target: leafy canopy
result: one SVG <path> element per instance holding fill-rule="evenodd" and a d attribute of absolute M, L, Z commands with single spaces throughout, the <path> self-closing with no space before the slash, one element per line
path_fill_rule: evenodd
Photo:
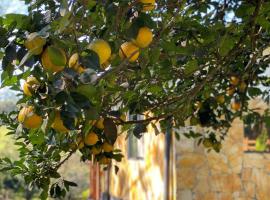
<path fill-rule="evenodd" d="M 0 57 L 2 61 L 1 87 L 9 87 L 17 92 L 20 99 L 17 103 L 19 108 L 26 107 L 17 121 L 18 111 L 0 115 L 3 123 L 9 128 L 9 134 L 15 134 L 19 148 L 20 160 L 14 162 L 4 158 L 0 163 L 2 171 L 10 170 L 13 175 L 22 175 L 26 183 L 42 189 L 41 198 L 65 196 L 70 187 L 77 184 L 63 179 L 57 171 L 66 160 L 78 149 L 81 153 L 83 161 L 91 160 L 106 166 L 114 159 L 121 162 L 121 150 L 112 148 L 119 134 L 127 130 L 133 130 L 133 134 L 139 138 L 149 125 L 158 133 L 157 122 L 164 129 L 172 118 L 174 128 L 184 126 L 187 120 L 193 125 L 199 125 L 207 128 L 205 133 L 186 132 L 185 136 L 198 139 L 205 147 L 218 151 L 233 118 L 247 114 L 250 120 L 254 111 L 249 109 L 247 103 L 249 99 L 259 96 L 269 102 L 269 75 L 264 73 L 269 65 L 270 19 L 270 3 L 262 0 L 251 1 L 243 0 L 169 0 L 158 0 L 154 6 L 138 1 L 117 0 L 113 1 L 78 0 L 58 0 L 36 1 L 24 0 L 28 7 L 28 15 L 16 14 L 8 14 L 0 18 Z M 144 115 L 144 119 L 136 120 L 124 118 L 125 113 Z M 21 80 L 26 81 L 22 91 Z M 269 121 L 269 117 L 263 118 Z"/>

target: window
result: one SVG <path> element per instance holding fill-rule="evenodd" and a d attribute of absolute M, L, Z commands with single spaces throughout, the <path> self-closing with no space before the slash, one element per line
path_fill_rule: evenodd
<path fill-rule="evenodd" d="M 270 135 L 270 127 L 266 125 L 265 120 L 266 118 L 257 114 L 259 115 L 251 115 L 247 117 L 244 121 L 244 137 L 245 135 L 244 144 L 244 151 L 249 152 L 270 152 L 270 139 L 269 141 Z"/>
<path fill-rule="evenodd" d="M 131 159 L 135 159 L 142 160 L 144 157 L 144 137 L 143 135 L 140 139 L 136 138 L 132 132 L 129 133 L 128 142 L 128 158 Z M 139 120 L 143 119 L 143 116 L 141 115 L 128 115 L 129 120 Z"/>

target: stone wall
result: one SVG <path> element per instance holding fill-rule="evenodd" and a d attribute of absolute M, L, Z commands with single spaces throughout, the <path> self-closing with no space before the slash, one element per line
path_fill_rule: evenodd
<path fill-rule="evenodd" d="M 176 168 L 177 200 L 270 200 L 270 154 L 256 153 L 243 153 L 243 141 L 244 137 L 243 128 L 243 123 L 238 119 L 234 121 L 234 122 L 223 145 L 223 150 L 219 153 L 212 152 L 207 153 L 203 147 L 198 147 L 194 141 L 182 138 L 181 141 L 176 142 Z"/>

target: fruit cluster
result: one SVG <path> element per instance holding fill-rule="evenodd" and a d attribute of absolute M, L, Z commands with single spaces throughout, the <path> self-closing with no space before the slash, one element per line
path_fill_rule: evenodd
<path fill-rule="evenodd" d="M 88 45 L 86 51 L 80 52 L 75 52 L 68 58 L 66 51 L 58 46 L 48 42 L 46 38 L 35 32 L 28 35 L 24 44 L 28 50 L 30 55 L 39 56 L 43 70 L 53 76 L 64 70 L 66 66 L 79 74 L 83 73 L 88 69 L 81 63 L 81 58 L 90 51 L 95 54 L 98 59 L 101 70 L 105 70 L 110 65 L 110 61 L 115 58 L 115 54 L 113 54 L 109 42 L 102 39 L 95 39 Z M 104 128 L 104 120 L 101 116 L 98 120 L 93 120 L 88 123 L 92 126 L 89 133 L 85 135 L 79 134 L 75 142 L 71 143 L 71 150 L 80 149 L 85 155 L 94 156 L 97 161 L 102 164 L 109 164 L 111 159 L 109 154 L 113 152 L 114 148 L 112 144 L 102 135 Z M 138 29 L 137 36 L 130 41 L 123 43 L 120 47 L 118 52 L 121 59 L 130 62 L 134 62 L 138 59 L 140 52 L 140 48 L 145 48 L 149 46 L 153 39 L 153 34 L 150 28 L 143 26 Z M 23 106 L 18 115 L 18 121 L 22 124 L 24 128 L 33 129 L 40 128 L 45 118 L 37 114 L 33 105 Z M 22 87 L 24 95 L 30 97 L 36 94 L 42 85 L 38 79 L 33 76 L 29 76 Z M 59 133 L 67 133 L 70 131 L 65 125 L 62 118 L 60 109 L 55 108 L 53 118 L 49 128 L 50 128 Z M 142 11 L 147 12 L 153 10 L 155 7 L 155 0 L 140 0 L 141 5 L 143 6 Z M 75 125 L 79 120 L 75 119 Z"/>

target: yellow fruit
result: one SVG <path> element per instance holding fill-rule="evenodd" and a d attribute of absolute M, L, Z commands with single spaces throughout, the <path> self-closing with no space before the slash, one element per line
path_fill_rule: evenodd
<path fill-rule="evenodd" d="M 125 114 L 121 114 L 120 118 L 122 121 L 126 121 L 126 115 Z"/>
<path fill-rule="evenodd" d="M 200 101 L 196 101 L 194 105 L 196 109 L 200 109 L 202 107 L 202 103 Z"/>
<path fill-rule="evenodd" d="M 43 47 L 46 43 L 46 39 L 41 37 L 42 36 L 40 36 L 35 32 L 33 33 L 32 33 L 28 36 L 26 41 L 25 42 L 25 47 L 29 50 L 30 50 L 33 55 L 38 55 L 42 53 L 43 49 Z"/>
<path fill-rule="evenodd" d="M 23 124 L 24 127 L 27 128 L 31 129 L 32 128 L 37 128 L 41 126 L 42 122 L 42 118 L 36 114 L 34 112 L 34 108 L 31 106 L 27 106 L 29 107 L 23 107 L 20 111 L 18 115 L 18 121 Z"/>
<path fill-rule="evenodd" d="M 79 73 L 83 73 L 85 70 L 85 68 L 79 64 L 79 55 L 78 53 L 74 53 L 70 58 L 69 61 L 68 66 L 73 69 Z"/>
<path fill-rule="evenodd" d="M 52 47 L 47 47 L 43 53 L 41 57 L 42 65 L 45 70 L 53 72 L 57 72 L 62 71 L 65 67 L 65 65 L 67 61 L 66 56 L 64 50 L 56 47 L 50 46 Z M 49 48 L 53 48 L 54 50 L 54 51 L 58 52 L 61 57 L 59 60 L 62 60 L 60 61 L 65 64 L 61 65 L 57 65 L 53 63 L 51 58 L 50 57 L 49 52 Z"/>
<path fill-rule="evenodd" d="M 240 80 L 239 79 L 239 78 L 235 76 L 231 76 L 230 79 L 230 84 L 234 86 L 238 85 Z"/>
<path fill-rule="evenodd" d="M 104 70 L 110 66 L 110 62 L 107 61 L 100 66 L 102 70 L 103 69 Z"/>
<path fill-rule="evenodd" d="M 154 9 L 155 7 L 155 0 L 139 0 L 143 5 L 143 11 L 150 11 Z"/>
<path fill-rule="evenodd" d="M 106 165 L 110 164 L 111 163 L 111 159 L 104 156 L 105 157 L 103 157 L 99 160 L 99 164 Z"/>
<path fill-rule="evenodd" d="M 114 148 L 113 145 L 110 144 L 106 142 L 102 145 L 102 148 L 104 152 L 108 152 L 108 153 L 113 151 Z"/>
<path fill-rule="evenodd" d="M 231 104 L 231 108 L 235 111 L 239 111 L 241 107 L 241 103 L 239 102 L 232 102 Z"/>
<path fill-rule="evenodd" d="M 79 149 L 82 149 L 84 146 L 84 142 L 81 136 L 80 135 L 77 139 L 77 145 Z"/>
<path fill-rule="evenodd" d="M 61 118 L 60 112 L 58 110 L 55 115 L 54 121 L 53 122 L 51 126 L 53 129 L 59 132 L 64 133 L 68 132 L 69 130 L 64 126 L 63 121 Z"/>
<path fill-rule="evenodd" d="M 190 124 L 191 126 L 195 126 L 199 124 L 199 120 L 195 117 L 193 115 L 190 119 Z"/>
<path fill-rule="evenodd" d="M 225 102 L 225 98 L 224 95 L 218 95 L 216 98 L 216 99 L 219 104 L 223 104 Z"/>
<path fill-rule="evenodd" d="M 141 48 L 147 48 L 145 47 L 149 46 L 153 39 L 153 34 L 151 30 L 147 27 L 143 27 L 139 29 L 138 34 L 135 41 L 134 41 L 137 46 Z"/>
<path fill-rule="evenodd" d="M 85 137 L 84 142 L 85 144 L 90 145 L 95 145 L 99 140 L 98 135 L 96 133 L 92 132 L 91 132 Z"/>
<path fill-rule="evenodd" d="M 241 92 L 245 92 L 245 90 L 247 86 L 247 84 L 243 81 L 242 81 L 239 86 L 239 91 Z"/>
<path fill-rule="evenodd" d="M 96 53 L 97 53 L 97 54 L 99 58 L 100 65 L 104 64 L 110 57 L 111 55 L 111 49 L 109 44 L 107 44 L 109 43 L 103 40 L 99 39 L 94 41 L 87 47 L 92 50 Z"/>
<path fill-rule="evenodd" d="M 101 148 L 94 147 L 91 149 L 91 153 L 94 155 L 98 155 L 97 154 L 101 153 Z"/>
<path fill-rule="evenodd" d="M 119 55 L 122 59 L 129 58 L 129 62 L 134 62 L 138 59 L 139 55 L 139 49 L 136 45 L 131 42 L 126 42 L 122 44 L 119 50 Z"/>
<path fill-rule="evenodd" d="M 230 87 L 226 89 L 226 93 L 228 96 L 232 96 L 235 92 L 235 88 L 231 87 Z"/>
<path fill-rule="evenodd" d="M 23 91 L 26 96 L 32 96 L 32 94 L 33 90 L 37 88 L 39 85 L 39 81 L 34 77 L 31 76 L 27 78 L 26 81 L 23 86 Z"/>
<path fill-rule="evenodd" d="M 209 148 L 212 147 L 213 143 L 212 145 L 212 141 L 208 138 L 203 140 L 203 144 L 205 148 Z"/>
<path fill-rule="evenodd" d="M 95 124 L 95 126 L 99 129 L 103 130 L 104 128 L 104 118 L 100 118 Z"/>

